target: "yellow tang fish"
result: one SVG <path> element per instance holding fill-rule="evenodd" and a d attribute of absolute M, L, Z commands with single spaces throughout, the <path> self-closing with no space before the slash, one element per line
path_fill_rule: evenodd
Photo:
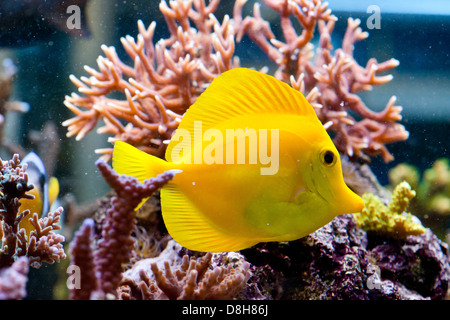
<path fill-rule="evenodd" d="M 234 251 L 250 247 L 260 242 L 295 240 L 305 236 L 326 224 L 339 214 L 359 212 L 364 206 L 362 199 L 348 188 L 343 179 L 341 164 L 338 152 L 316 115 L 314 110 L 301 93 L 271 76 L 245 68 L 237 68 L 226 72 L 216 78 L 185 114 L 166 151 L 166 161 L 145 153 L 121 141 L 116 141 L 113 156 L 113 167 L 118 173 L 134 176 L 141 181 L 171 169 L 179 170 L 174 179 L 161 189 L 162 216 L 169 233 L 177 242 L 191 250 L 219 252 Z"/>

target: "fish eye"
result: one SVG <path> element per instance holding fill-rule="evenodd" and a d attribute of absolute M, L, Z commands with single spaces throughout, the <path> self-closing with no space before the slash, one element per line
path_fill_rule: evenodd
<path fill-rule="evenodd" d="M 337 158 L 333 152 L 329 150 L 326 150 L 321 153 L 321 161 L 327 166 L 331 166 L 335 164 Z"/>

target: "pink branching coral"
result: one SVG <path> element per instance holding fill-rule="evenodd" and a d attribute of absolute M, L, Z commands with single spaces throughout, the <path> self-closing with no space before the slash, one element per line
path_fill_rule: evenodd
<path fill-rule="evenodd" d="M 84 220 L 82 225 L 75 235 L 70 245 L 71 249 L 71 265 L 79 267 L 79 286 L 78 288 L 74 285 L 70 292 L 70 299 L 75 300 L 89 300 L 92 292 L 96 289 L 97 285 L 95 275 L 95 268 L 93 252 L 93 240 L 92 236 L 95 222 L 89 218 Z"/>
<path fill-rule="evenodd" d="M 110 296 L 116 296 L 116 290 L 122 278 L 123 265 L 127 264 L 131 258 L 134 242 L 131 235 L 136 223 L 134 209 L 144 199 L 149 197 L 160 188 L 174 177 L 175 171 L 168 171 L 154 178 L 147 179 L 141 184 L 136 178 L 118 174 L 104 162 L 100 160 L 96 164 L 108 184 L 115 190 L 116 194 L 111 200 L 111 207 L 107 210 L 105 219 L 102 224 L 102 232 L 101 237 L 97 244 L 97 249 L 93 254 L 96 278 L 94 284 L 85 285 L 81 294 L 72 292 L 71 296 L 77 298 L 84 298 L 91 297 L 104 298 Z M 85 258 L 90 255 L 89 250 L 91 227 L 86 222 L 73 243 L 72 252 L 75 253 L 72 263 L 82 262 L 84 271 L 93 266 L 90 259 Z M 86 256 L 80 256 L 79 251 Z M 94 273 L 94 269 L 89 272 Z"/>
<path fill-rule="evenodd" d="M 27 257 L 19 257 L 11 266 L 11 267 L 0 269 L 0 300 L 17 300 L 25 298 L 26 294 L 26 285 L 28 278 L 29 261 Z"/>
<path fill-rule="evenodd" d="M 121 299 L 134 299 L 143 300 L 158 299 L 183 300 L 210 300 L 231 299 L 237 296 L 246 286 L 247 281 L 251 275 L 249 270 L 250 264 L 245 262 L 235 268 L 229 264 L 226 266 L 217 266 L 211 267 L 211 261 L 213 254 L 209 252 L 204 256 L 198 259 L 185 255 L 183 256 L 182 263 L 178 270 L 173 271 L 168 261 L 164 261 L 164 271 L 159 268 L 156 263 L 151 263 L 151 269 L 153 273 L 153 279 L 150 278 L 145 271 L 140 270 L 139 275 L 141 280 L 139 283 L 127 278 L 122 282 L 121 291 Z"/>
<path fill-rule="evenodd" d="M 16 153 L 11 161 L 0 161 L 0 217 L 2 221 L 2 247 L 0 253 L 0 268 L 11 266 L 18 257 L 27 256 L 31 267 L 39 268 L 43 262 L 51 264 L 67 257 L 61 244 L 65 238 L 53 231 L 61 229 L 58 223 L 63 210 L 61 207 L 54 211 L 49 213 L 45 218 L 39 218 L 37 213 L 33 213 L 32 218 L 29 219 L 34 228 L 31 232 L 28 239 L 25 229 L 19 229 L 19 224 L 30 212 L 28 209 L 19 213 L 21 199 L 32 199 L 35 197 L 26 193 L 33 189 L 33 185 L 28 183 L 28 176 L 26 172 L 26 165 L 20 165 L 19 157 Z"/>
<path fill-rule="evenodd" d="M 78 79 L 72 75 L 71 79 L 83 96 L 74 93 L 65 99 L 65 104 L 76 115 L 62 124 L 68 127 L 68 135 L 82 139 L 101 119 L 105 124 L 98 132 L 112 135 L 109 141 L 123 140 L 149 153 L 162 156 L 165 147 L 162 141 L 170 139 L 184 113 L 214 78 L 225 71 L 240 65 L 237 57 L 233 57 L 236 40 L 240 41 L 244 35 L 248 35 L 278 67 L 275 76 L 303 93 L 315 108 L 318 116 L 326 129 L 335 133 L 334 142 L 341 153 L 347 154 L 354 159 L 361 158 L 367 160 L 371 157 L 379 155 L 387 162 L 394 158 L 384 145 L 409 138 L 408 133 L 400 123 L 402 107 L 396 105 L 396 97 L 392 97 L 382 112 L 373 112 L 356 93 L 390 82 L 392 75 L 379 75 L 399 65 L 395 58 L 379 63 L 373 58 L 368 61 L 365 67 L 358 65 L 353 56 L 355 43 L 368 37 L 368 33 L 361 30 L 359 20 L 350 18 L 341 48 L 333 50 L 331 43 L 331 34 L 337 19 L 322 0 L 264 0 L 265 4 L 278 13 L 284 40 L 276 39 L 269 23 L 261 15 L 259 2 L 254 5 L 253 16 L 242 17 L 242 9 L 247 0 L 236 0 L 232 19 L 226 16 L 221 24 L 213 14 L 221 0 L 213 0 L 207 6 L 204 0 L 175 0 L 168 3 L 161 1 L 160 9 L 165 18 L 171 36 L 153 44 L 154 22 L 147 29 L 139 20 L 137 40 L 129 36 L 121 39 L 126 52 L 135 61 L 133 66 L 125 65 L 117 55 L 114 47 L 101 46 L 106 57 L 100 56 L 97 60 L 99 71 L 85 67 L 90 76 Z M 320 36 L 319 45 L 315 53 L 311 43 L 317 27 Z M 111 156 L 111 148 L 96 150 L 108 161 Z M 125 100 L 109 98 L 111 92 L 122 92 Z M 301 33 L 296 29 L 293 19 L 301 26 Z"/>
<path fill-rule="evenodd" d="M 359 20 L 349 19 L 347 28 L 341 47 L 333 51 L 331 43 L 331 34 L 337 19 L 327 7 L 328 3 L 323 3 L 319 0 L 264 0 L 267 5 L 280 14 L 280 24 L 285 41 L 277 40 L 267 21 L 263 19 L 260 13 L 260 5 L 256 3 L 253 9 L 253 17 L 242 18 L 242 8 L 247 0 L 238 0 L 235 5 L 234 16 L 238 41 L 246 34 L 255 42 L 278 67 L 275 76 L 283 81 L 290 82 L 293 87 L 302 92 L 316 109 L 316 113 L 326 129 L 336 133 L 334 142 L 339 151 L 353 158 L 362 158 L 369 160 L 368 156 L 381 155 L 384 161 L 392 161 L 393 157 L 386 148 L 385 144 L 408 139 L 408 133 L 397 121 L 401 120 L 401 107 L 395 105 L 396 101 L 395 95 L 390 99 L 382 112 L 375 112 L 369 109 L 356 93 L 363 90 L 371 90 L 373 86 L 387 83 L 392 79 L 391 75 L 378 76 L 378 74 L 396 67 L 400 63 L 394 59 L 379 63 L 373 58 L 368 61 L 365 67 L 360 66 L 353 57 L 354 44 L 368 37 L 368 33 L 361 30 Z M 316 26 L 318 26 L 320 36 L 318 48 L 314 54 L 313 46 L 310 42 L 313 38 Z M 295 29 L 291 19 L 296 20 L 303 27 L 300 35 Z M 348 111 L 356 113 L 361 120 L 355 119 Z"/>
<path fill-rule="evenodd" d="M 85 69 L 91 76 L 77 79 L 73 74 L 70 78 L 77 87 L 82 96 L 74 93 L 65 99 L 65 104 L 76 115 L 62 124 L 68 127 L 68 136 L 75 136 L 78 141 L 94 128 L 100 119 L 106 124 L 97 131 L 114 136 L 109 141 L 122 140 L 149 153 L 162 156 L 165 147 L 162 141 L 171 138 L 172 133 L 177 127 L 182 115 L 191 105 L 213 79 L 221 73 L 239 65 L 237 60 L 233 62 L 234 46 L 234 35 L 231 20 L 227 15 L 221 24 L 213 14 L 220 0 L 212 0 L 207 6 L 204 0 L 186 1 L 178 0 L 169 2 L 161 1 L 160 9 L 165 18 L 170 34 L 169 38 L 160 40 L 154 45 L 153 38 L 156 22 L 151 23 L 147 29 L 142 21 L 138 22 L 139 33 L 136 39 L 130 36 L 121 39 L 124 49 L 134 62 L 132 66 L 123 63 L 118 56 L 114 47 L 101 46 L 106 57 L 100 56 L 97 60 L 99 71 L 86 66 Z M 114 92 L 122 92 L 125 100 L 112 99 L 108 96 Z M 112 149 L 103 149 L 96 152 L 105 154 L 104 159 L 109 160 Z"/>
<path fill-rule="evenodd" d="M 174 172 L 168 171 L 154 178 L 147 179 L 143 183 L 139 183 L 136 178 L 117 174 L 102 161 L 98 161 L 97 165 L 108 184 L 116 191 L 117 195 L 111 201 L 111 208 L 107 210 L 107 215 L 103 225 L 101 240 L 97 244 L 97 251 L 95 252 L 96 270 L 100 277 L 99 282 L 101 289 L 104 293 L 114 293 L 121 279 L 122 265 L 129 261 L 134 244 L 133 240 L 130 236 L 136 223 L 134 208 L 144 199 L 149 197 L 174 177 Z"/>
<path fill-rule="evenodd" d="M 66 254 L 61 243 L 66 239 L 61 235 L 53 232 L 55 230 L 62 228 L 58 225 L 63 209 L 61 206 L 53 212 L 49 212 L 47 216 L 43 218 L 39 218 L 37 213 L 33 213 L 33 217 L 29 219 L 35 230 L 31 230 L 30 239 L 27 239 L 25 229 L 19 230 L 18 239 L 18 256 L 26 254 L 30 262 L 30 266 L 38 268 L 44 263 L 52 264 L 66 258 Z"/>

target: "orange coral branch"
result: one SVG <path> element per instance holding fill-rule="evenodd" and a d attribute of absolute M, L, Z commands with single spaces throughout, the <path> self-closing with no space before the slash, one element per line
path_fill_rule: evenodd
<path fill-rule="evenodd" d="M 82 96 L 74 94 L 65 98 L 65 104 L 76 116 L 62 123 L 68 128 L 67 136 L 76 136 L 77 141 L 81 139 L 101 121 L 105 124 L 97 132 L 114 135 L 109 141 L 123 140 L 141 149 L 159 155 L 163 155 L 164 147 L 161 141 L 170 139 L 179 122 L 182 115 L 217 75 L 238 65 L 234 58 L 234 29 L 228 16 L 220 23 L 213 14 L 220 0 L 211 1 L 207 6 L 204 0 L 196 0 L 184 1 L 178 0 L 167 3 L 163 0 L 160 4 L 160 9 L 165 18 L 171 37 L 152 43 L 156 24 L 152 23 L 146 28 L 142 22 L 138 21 L 138 35 L 136 39 L 128 35 L 120 39 L 126 52 L 135 63 L 131 66 L 124 63 L 118 56 L 114 47 L 102 46 L 105 57 L 100 56 L 97 60 L 98 70 L 86 66 L 85 70 L 91 76 L 76 78 L 73 74 L 70 78 Z M 110 160 L 112 149 L 103 149 L 96 152 L 103 154 L 104 160 Z M 113 99 L 108 96 L 114 92 L 123 92 L 124 100 Z"/>
<path fill-rule="evenodd" d="M 364 67 L 360 66 L 353 57 L 355 43 L 368 38 L 368 33 L 361 30 L 359 19 L 348 19 L 348 26 L 342 42 L 342 47 L 333 51 L 331 43 L 331 34 L 337 19 L 327 7 L 327 3 L 317 0 L 265 0 L 266 5 L 279 13 L 284 41 L 276 39 L 268 23 L 261 16 L 259 6 L 255 3 L 253 17 L 242 18 L 242 8 L 245 1 L 236 1 L 234 10 L 239 41 L 245 33 L 258 44 L 268 57 L 275 62 L 278 68 L 274 75 L 283 81 L 290 82 L 293 87 L 303 93 L 314 107 L 319 118 L 327 130 L 336 132 L 334 142 L 340 152 L 345 153 L 354 158 L 362 158 L 368 160 L 370 156 L 381 155 L 386 162 L 394 159 L 385 146 L 385 144 L 408 139 L 408 133 L 400 123 L 402 107 L 395 105 L 396 99 L 393 95 L 382 112 L 373 112 L 356 93 L 360 91 L 371 90 L 373 86 L 385 84 L 393 79 L 392 75 L 379 75 L 399 65 L 399 61 L 393 59 L 380 63 L 371 58 Z M 319 45 L 314 56 L 310 42 L 314 34 L 316 24 L 320 35 Z M 303 28 L 300 34 L 293 27 L 292 18 L 296 19 Z M 351 116 L 348 111 L 356 113 L 361 122 Z"/>

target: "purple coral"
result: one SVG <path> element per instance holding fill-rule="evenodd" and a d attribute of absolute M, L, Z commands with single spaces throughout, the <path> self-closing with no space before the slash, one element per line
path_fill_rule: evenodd
<path fill-rule="evenodd" d="M 21 257 L 14 262 L 11 267 L 7 268 L 0 269 L 0 300 L 12 300 L 21 299 L 26 296 L 26 285 L 28 278 L 28 273 L 29 265 L 28 258 L 24 257 Z"/>
<path fill-rule="evenodd" d="M 135 218 L 135 209 L 142 200 L 150 196 L 174 177 L 176 171 L 167 171 L 154 178 L 147 179 L 141 184 L 136 178 L 118 174 L 103 161 L 99 160 L 96 164 L 106 181 L 114 190 L 116 194 L 111 200 L 111 204 L 103 221 L 101 237 L 97 244 L 97 249 L 93 254 L 93 264 L 89 257 L 82 257 L 78 252 L 82 252 L 90 256 L 91 227 L 90 222 L 85 222 L 80 232 L 73 243 L 72 252 L 76 253 L 72 264 L 80 263 L 84 269 L 92 268 L 90 272 L 95 272 L 95 278 L 89 278 L 90 284 L 84 284 L 83 293 L 72 293 L 73 297 L 86 299 L 94 294 L 98 298 L 104 298 L 110 295 L 116 296 L 116 290 L 122 278 L 123 265 L 130 261 L 134 243 L 131 234 L 136 223 Z"/>
<path fill-rule="evenodd" d="M 30 265 L 35 268 L 40 268 L 43 262 L 50 264 L 52 264 L 66 258 L 66 255 L 63 247 L 61 243 L 65 241 L 65 237 L 52 231 L 62 228 L 58 224 L 63 210 L 61 206 L 53 212 L 49 212 L 47 216 L 39 219 L 37 213 L 33 213 L 33 217 L 29 219 L 35 229 L 31 231 L 29 240 L 27 239 L 25 229 L 21 229 L 18 234 L 18 256 L 26 255 L 29 259 Z"/>
<path fill-rule="evenodd" d="M 75 283 L 70 292 L 70 299 L 75 300 L 89 300 L 92 292 L 96 289 L 97 286 L 94 272 L 95 268 L 92 244 L 93 244 L 92 236 L 95 225 L 94 220 L 90 219 L 86 219 L 80 228 L 76 233 L 70 245 L 71 249 L 71 266 L 75 266 L 79 268 L 79 273 L 80 279 L 75 279 L 75 281 L 79 280 L 79 287 L 77 287 Z"/>
<path fill-rule="evenodd" d="M 64 240 L 63 236 L 52 232 L 61 228 L 58 224 L 63 210 L 61 207 L 50 213 L 44 218 L 39 218 L 37 213 L 33 213 L 29 220 L 35 229 L 31 231 L 29 239 L 24 229 L 19 229 L 19 223 L 31 212 L 27 210 L 20 212 L 20 199 L 32 199 L 35 197 L 26 193 L 33 189 L 33 185 L 28 183 L 28 176 L 26 172 L 27 166 L 20 164 L 19 156 L 16 153 L 11 161 L 1 161 L 0 168 L 0 189 L 1 193 L 0 200 L 0 216 L 2 220 L 2 231 L 3 235 L 2 244 L 2 249 L 0 253 L 0 267 L 7 267 L 11 266 L 17 257 L 27 256 L 32 267 L 39 268 L 43 262 L 50 263 L 58 262 L 66 257 L 64 250 L 61 244 Z"/>
<path fill-rule="evenodd" d="M 158 286 L 169 299 L 190 300 L 207 300 L 230 299 L 234 298 L 245 287 L 250 274 L 249 270 L 250 264 L 245 262 L 240 266 L 234 269 L 230 264 L 226 267 L 218 266 L 212 269 L 208 269 L 213 255 L 210 251 L 206 255 L 198 259 L 190 258 L 185 254 L 180 269 L 173 273 L 167 260 L 164 265 L 165 271 L 160 270 L 156 263 L 151 264 L 151 268 Z"/>
<path fill-rule="evenodd" d="M 0 161 L 0 206 L 0 217 L 2 221 L 2 231 L 3 235 L 2 244 L 2 249 L 0 253 L 0 267 L 11 266 L 14 261 L 14 256 L 16 253 L 17 241 L 17 237 L 19 230 L 19 222 L 31 211 L 27 210 L 19 214 L 20 202 L 21 199 L 33 199 L 35 197 L 26 193 L 33 189 L 33 185 L 28 183 L 28 176 L 26 173 L 26 165 L 20 165 L 19 157 L 16 153 L 10 161 Z"/>
<path fill-rule="evenodd" d="M 111 206 L 107 212 L 107 217 L 104 221 L 101 240 L 97 243 L 98 249 L 95 253 L 96 264 L 97 268 L 96 271 L 102 291 L 107 294 L 108 293 L 114 294 L 121 280 L 122 264 L 128 262 L 130 258 L 134 243 L 130 236 L 135 225 L 135 214 L 134 210 L 142 200 L 150 196 L 174 177 L 175 172 L 168 171 L 154 178 L 147 179 L 141 184 L 136 178 L 124 175 L 119 175 L 102 161 L 97 161 L 96 163 L 107 183 L 116 191 L 117 195 L 111 199 Z"/>

